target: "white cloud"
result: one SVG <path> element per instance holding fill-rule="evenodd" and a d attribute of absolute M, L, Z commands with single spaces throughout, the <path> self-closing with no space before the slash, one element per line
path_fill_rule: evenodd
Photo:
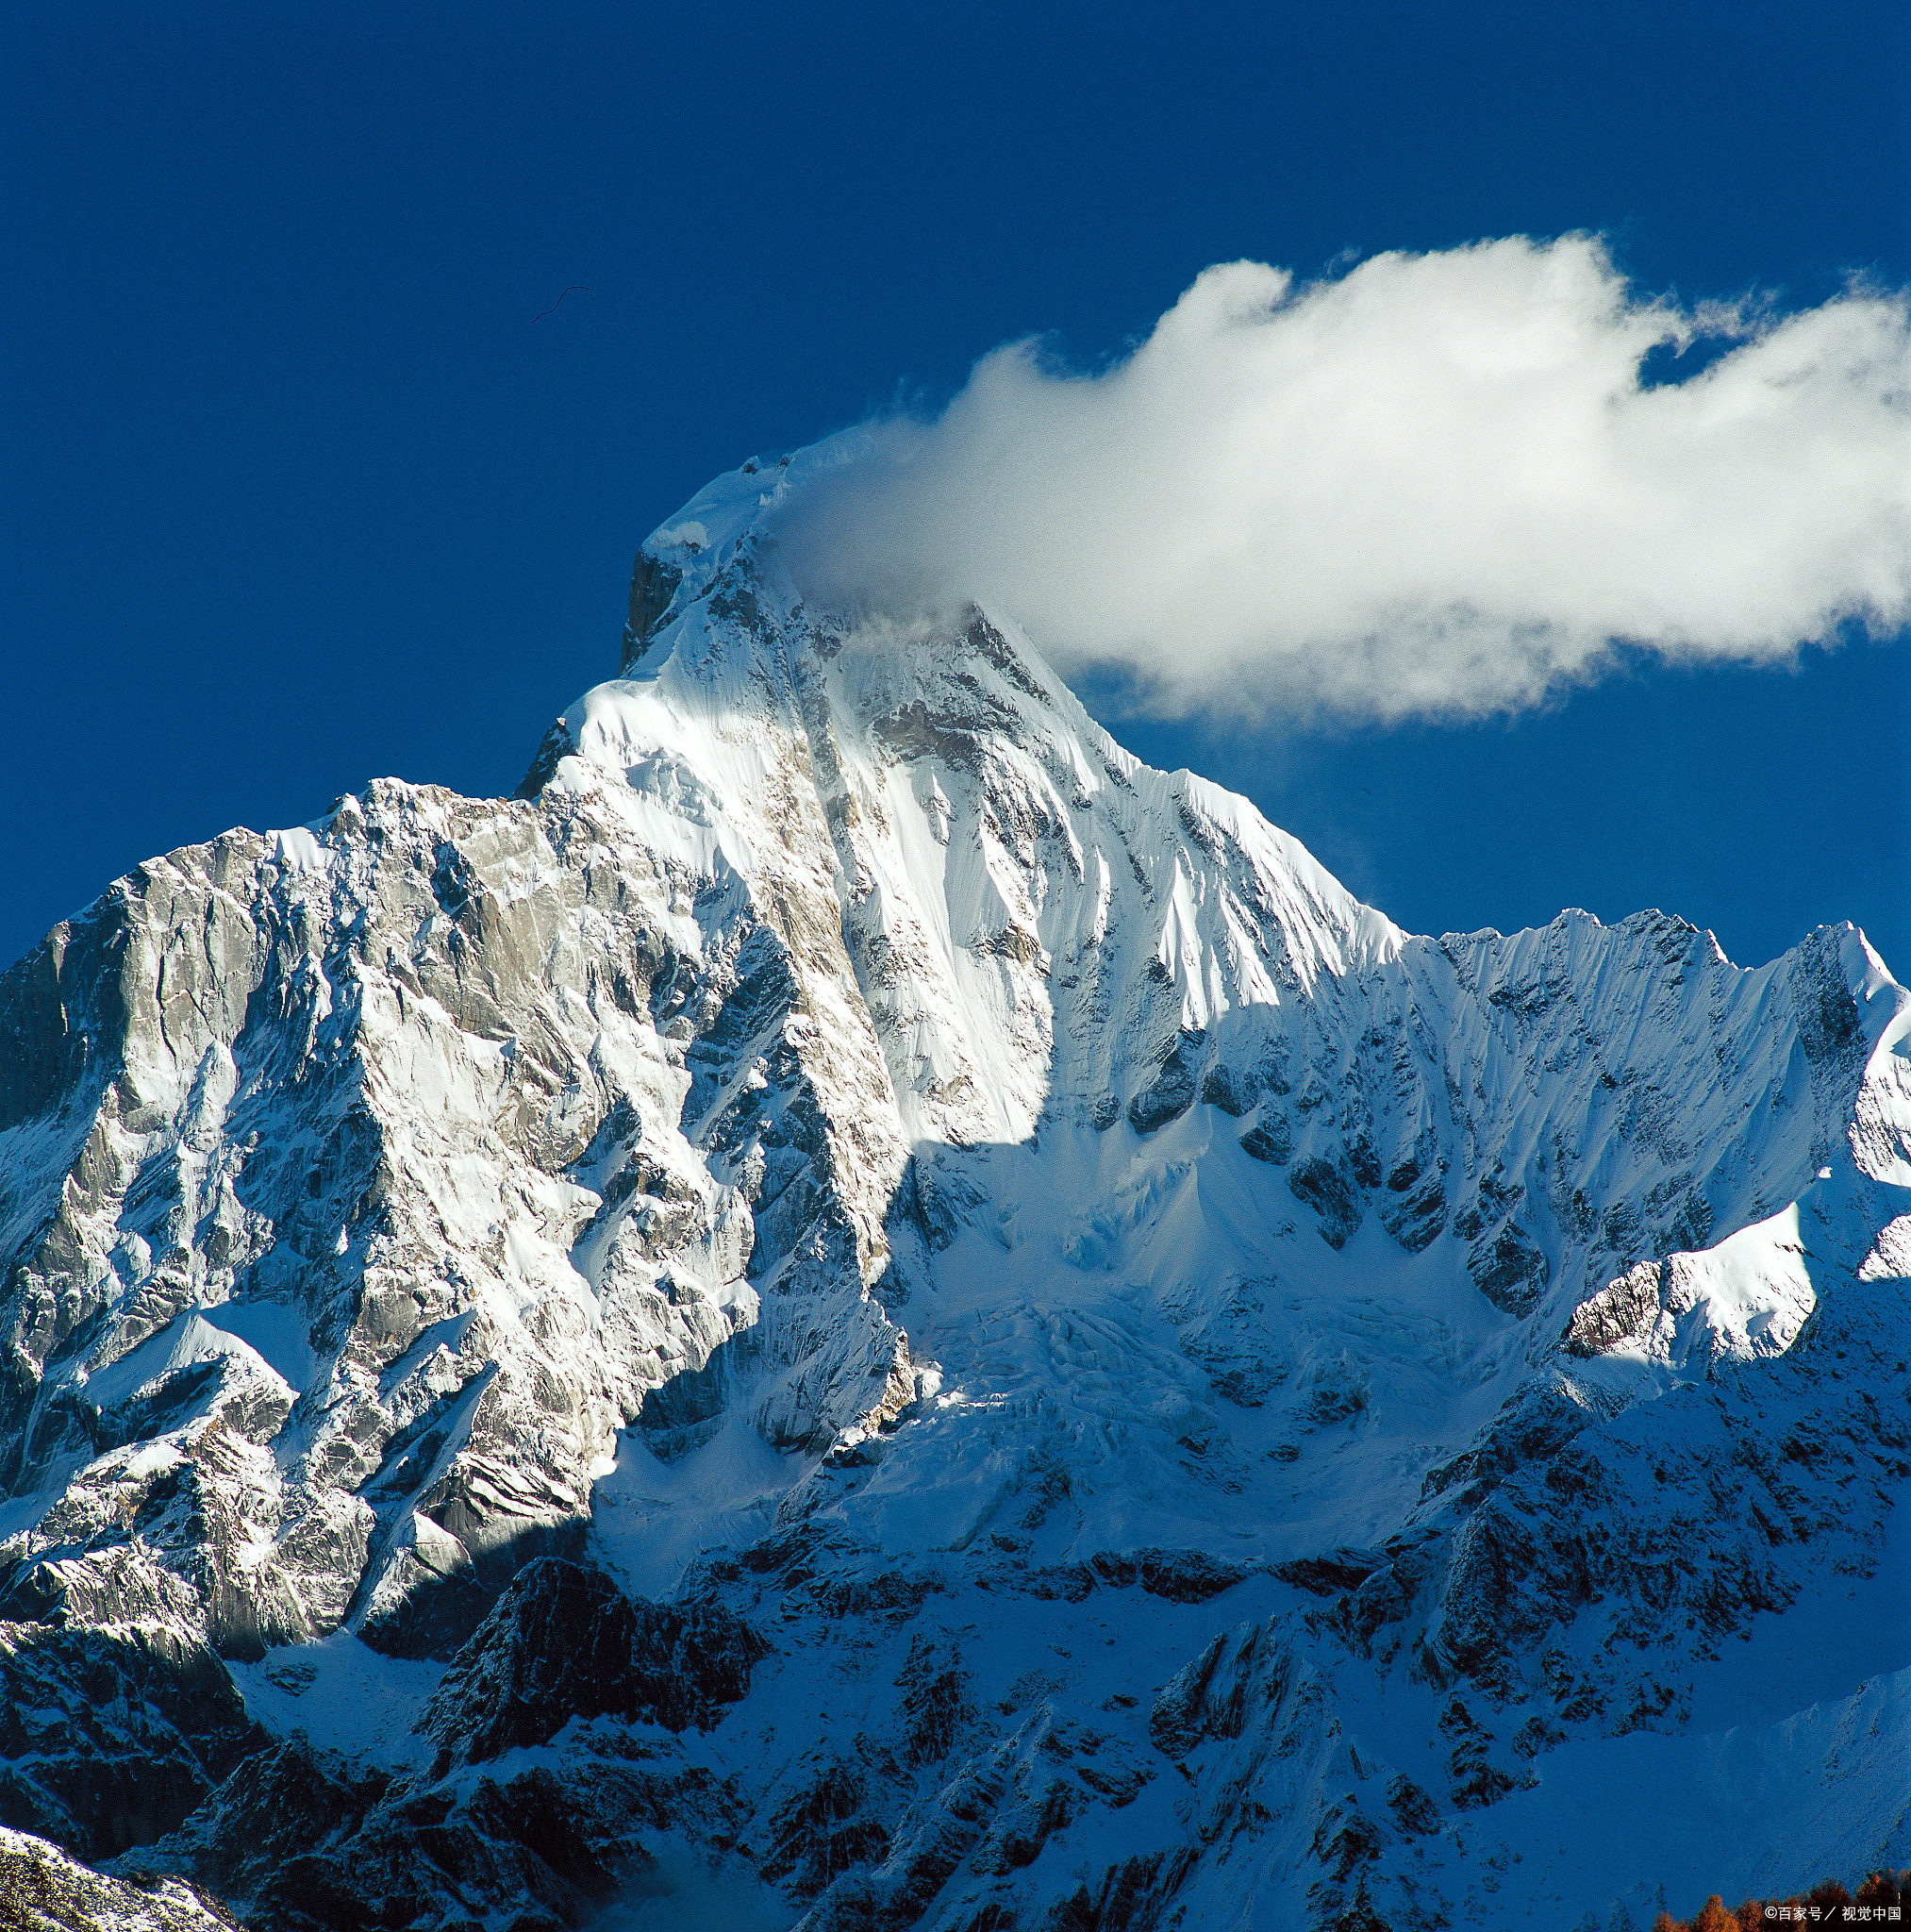
<path fill-rule="evenodd" d="M 1336 280 L 1297 288 L 1285 271 L 1245 261 L 1207 269 L 1127 359 L 1097 375 L 1058 372 L 1027 341 L 989 354 L 939 420 L 872 425 L 865 455 L 804 491 L 785 514 L 782 540 L 806 592 L 823 601 L 897 608 L 974 596 L 1006 609 L 1069 670 L 1102 664 L 1132 673 L 1154 705 L 1239 709 L 1315 707 L 1379 718 L 1516 708 L 1600 670 L 1616 640 L 1676 659 L 1778 660 L 1853 618 L 1884 632 L 1911 620 L 1911 318 L 1904 299 L 1858 291 L 1789 316 L 1635 297 L 1595 238 L 1574 235 L 1545 244 L 1518 237 L 1428 256 L 1380 255 Z M 1730 344 L 1697 376 L 1642 389 L 1640 360 L 1656 344 L 1708 337 Z"/>

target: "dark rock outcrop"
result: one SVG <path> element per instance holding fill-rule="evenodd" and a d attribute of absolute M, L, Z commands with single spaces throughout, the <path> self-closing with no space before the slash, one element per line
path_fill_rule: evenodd
<path fill-rule="evenodd" d="M 176 1827 L 247 1755 L 263 1743 L 222 1662 L 204 1647 L 181 1646 L 131 1632 L 0 1624 L 0 1824 L 52 1840 L 84 1859 L 94 1862 L 154 1841 Z"/>
<path fill-rule="evenodd" d="M 715 1724 L 724 1707 L 748 1693 L 752 1665 L 766 1652 L 762 1641 L 725 1609 L 713 1604 L 662 1605 L 628 1598 L 604 1573 L 558 1558 L 534 1561 L 521 1572 L 456 1659 L 420 1724 L 438 1742 L 443 1761 L 484 1762 L 518 1746 L 544 1743 L 573 1720 L 610 1716 L 678 1731 Z"/>
<path fill-rule="evenodd" d="M 1151 1084 L 1129 1102 L 1127 1112 L 1129 1122 L 1138 1134 L 1152 1134 L 1192 1106 L 1196 1093 L 1195 1057 L 1204 1037 L 1199 1033 L 1182 1033 L 1170 1050 Z"/>

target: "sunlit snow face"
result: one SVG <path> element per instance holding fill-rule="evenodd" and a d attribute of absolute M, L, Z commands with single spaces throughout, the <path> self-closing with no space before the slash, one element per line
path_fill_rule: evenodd
<path fill-rule="evenodd" d="M 1636 299 L 1596 240 L 1577 235 L 1541 245 L 1519 237 L 1429 256 L 1381 255 L 1337 280 L 1295 290 L 1287 272 L 1247 261 L 1207 269 L 1129 358 L 1094 376 L 1055 370 L 1033 341 L 994 350 L 937 422 L 874 425 L 864 458 L 815 479 L 781 514 L 782 537 L 805 590 L 823 601 L 896 606 L 976 595 L 1016 616 L 1070 669 L 1099 661 L 1133 672 L 1161 704 L 1237 709 L 1301 704 L 1379 717 L 1511 708 L 1597 670 L 1617 639 L 1676 658 L 1774 659 L 1853 619 L 1894 627 L 1911 611 L 1911 473 L 1904 461 L 1911 347 L 1905 299 L 1858 291 L 1793 316 Z M 1649 350 L 1707 339 L 1730 345 L 1698 376 L 1648 388 L 1640 375 Z"/>

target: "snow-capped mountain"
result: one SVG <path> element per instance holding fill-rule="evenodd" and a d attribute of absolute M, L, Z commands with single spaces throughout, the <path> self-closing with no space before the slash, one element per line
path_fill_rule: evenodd
<path fill-rule="evenodd" d="M 905 624 L 806 608 L 777 558 L 773 510 L 829 446 L 719 479 L 644 546 L 620 671 L 552 726 L 516 799 L 476 801 L 384 780 L 304 829 L 231 834 L 145 865 L 0 978 L 0 1821 L 129 1876 L 190 1876 L 257 1926 L 1259 1927 L 1649 1919 L 1661 1883 L 1676 1906 L 1911 1860 L 1911 1641 L 1904 1615 L 1911 999 L 1849 926 L 1750 972 L 1674 918 L 1417 939 L 1361 904 L 1241 798 L 1122 753 L 1004 615 L 974 608 Z"/>

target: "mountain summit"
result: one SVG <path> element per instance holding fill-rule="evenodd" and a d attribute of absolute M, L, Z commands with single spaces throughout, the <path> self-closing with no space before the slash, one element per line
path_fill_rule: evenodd
<path fill-rule="evenodd" d="M 1743 972 L 1706 935 L 1664 915 L 1429 939 L 1401 933 L 1233 793 L 1138 764 L 1096 725 L 1007 616 L 973 606 L 905 619 L 807 608 L 776 550 L 775 511 L 831 446 L 718 480 L 643 546 L 620 671 L 554 724 L 511 801 L 380 781 L 304 829 L 228 835 L 146 864 L 0 978 L 0 1821 L 129 1877 L 186 1875 L 259 1927 L 647 1925 L 984 1928 L 1627 1923 L 1673 1895 L 1785 1890 L 1911 1857 L 1903 1813 L 1911 1663 L 1902 1623 L 1911 1209 L 1911 999 L 1850 926 Z"/>

